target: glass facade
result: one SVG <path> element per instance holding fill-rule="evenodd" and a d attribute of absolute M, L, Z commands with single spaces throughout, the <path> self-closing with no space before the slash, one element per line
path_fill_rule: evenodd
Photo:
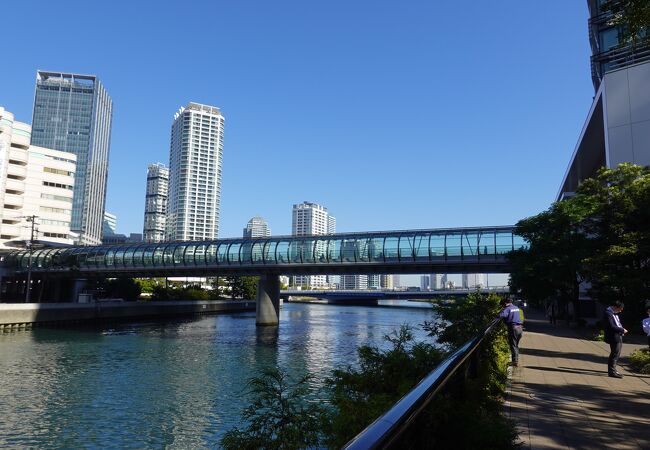
<path fill-rule="evenodd" d="M 521 237 L 514 235 L 511 227 L 446 230 L 429 230 L 343 234 L 314 237 L 282 237 L 249 239 L 233 239 L 196 242 L 175 242 L 87 247 L 77 247 L 37 250 L 32 255 L 32 271 L 66 271 L 72 268 L 83 271 L 120 271 L 151 272 L 184 269 L 202 271 L 222 268 L 260 270 L 265 268 L 290 269 L 295 272 L 300 272 L 300 266 L 310 266 L 327 274 L 328 267 L 356 265 L 406 266 L 421 267 L 431 264 L 444 264 L 485 263 L 502 261 L 502 255 L 515 249 L 526 248 L 528 244 Z M 8 255 L 7 264 L 19 270 L 27 269 L 29 259 L 27 250 Z"/>
<path fill-rule="evenodd" d="M 83 75 L 38 71 L 37 76 L 33 115 L 31 144 L 39 146 L 72 153 L 77 156 L 71 222 L 71 230 L 79 234 L 79 244 L 94 245 L 101 243 L 105 203 L 112 115 L 112 101 L 97 78 L 91 75 Z"/>

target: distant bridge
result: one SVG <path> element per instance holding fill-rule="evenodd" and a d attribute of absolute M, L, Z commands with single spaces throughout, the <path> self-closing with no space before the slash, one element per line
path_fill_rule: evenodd
<path fill-rule="evenodd" d="M 372 290 L 374 289 L 363 290 L 280 290 L 280 298 L 299 297 L 307 297 L 331 300 L 360 299 L 382 300 L 403 299 L 433 299 L 441 297 L 450 297 L 465 296 L 472 292 L 476 292 L 476 288 L 472 289 L 447 289 L 427 291 L 391 290 Z M 508 287 L 496 287 L 494 288 L 481 288 L 481 293 L 491 293 L 502 294 L 510 292 Z"/>

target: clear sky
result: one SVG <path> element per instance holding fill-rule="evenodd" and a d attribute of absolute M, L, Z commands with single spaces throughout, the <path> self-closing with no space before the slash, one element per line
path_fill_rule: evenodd
<path fill-rule="evenodd" d="M 325 205 L 337 219 L 337 232 L 510 224 L 547 208 L 554 199 L 594 95 L 590 77 L 586 1 L 548 0 L 542 3 L 517 0 L 477 1 L 256 1 L 40 1 L 23 0 L 2 3 L 3 42 L 0 59 L 0 104 L 22 121 L 31 122 L 36 69 L 95 74 L 100 77 L 114 103 L 107 209 L 118 216 L 118 233 L 142 232 L 147 163 L 168 162 L 171 121 L 175 110 L 191 101 L 218 106 L 226 118 L 225 129 L 220 237 L 239 237 L 247 221 L 256 214 L 266 218 L 274 234 L 290 234 L 292 204 L 307 200 Z"/>

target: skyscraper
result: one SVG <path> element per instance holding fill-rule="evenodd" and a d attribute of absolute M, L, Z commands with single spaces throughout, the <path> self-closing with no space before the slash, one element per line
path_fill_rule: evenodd
<path fill-rule="evenodd" d="M 326 207 L 306 201 L 300 204 L 294 204 L 292 214 L 292 236 L 312 236 L 334 234 L 336 230 L 336 222 L 335 218 L 329 215 Z M 295 277 L 295 285 L 307 285 L 311 287 L 321 287 L 327 285 L 327 277 L 323 275 L 318 275 L 314 276 L 301 276 Z"/>
<path fill-rule="evenodd" d="M 105 211 L 104 215 L 103 224 L 103 233 L 102 231 L 103 236 L 116 234 L 117 230 L 117 216 L 109 212 Z"/>
<path fill-rule="evenodd" d="M 220 208 L 224 118 L 218 108 L 191 102 L 185 107 L 181 107 L 174 117 L 171 134 L 169 173 L 169 191 L 166 230 L 166 239 L 172 241 L 216 239 L 218 235 L 218 228 Z"/>
<path fill-rule="evenodd" d="M 169 169 L 162 164 L 158 163 L 148 165 L 144 218 L 143 237 L 143 242 L 160 242 L 165 240 L 166 219 L 168 195 Z"/>
<path fill-rule="evenodd" d="M 112 101 L 97 76 L 55 72 L 38 71 L 37 75 L 33 114 L 31 144 L 72 153 L 77 157 L 77 168 L 75 174 L 71 222 L 71 231 L 79 235 L 77 243 L 84 245 L 95 245 L 101 243 L 105 204 L 112 117 Z"/>
<path fill-rule="evenodd" d="M 482 288 L 485 287 L 485 279 L 484 274 L 462 274 L 462 287 L 468 289 Z"/>
<path fill-rule="evenodd" d="M 271 232 L 269 228 L 268 224 L 262 217 L 256 216 L 249 220 L 246 226 L 243 231 L 243 238 L 252 238 L 267 237 L 271 236 Z"/>
<path fill-rule="evenodd" d="M 611 11 L 602 10 L 603 0 L 587 0 L 590 14 L 589 25 L 589 38 L 592 51 L 591 64 L 591 73 L 595 94 L 584 125 L 564 176 L 556 200 L 572 196 L 583 179 L 594 177 L 600 167 L 615 168 L 621 163 L 630 162 L 639 165 L 650 165 L 650 89 L 647 84 L 650 77 L 650 42 L 639 41 L 636 46 L 621 38 L 622 27 L 614 25 L 615 14 Z"/>

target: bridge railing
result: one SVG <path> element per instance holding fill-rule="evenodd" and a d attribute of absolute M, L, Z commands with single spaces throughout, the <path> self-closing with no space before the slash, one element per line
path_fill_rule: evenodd
<path fill-rule="evenodd" d="M 395 447 L 400 438 L 408 429 L 439 392 L 443 389 L 448 382 L 464 365 L 467 360 L 477 354 L 481 344 L 487 335 L 491 333 L 500 321 L 496 318 L 476 336 L 456 350 L 392 407 L 349 442 L 342 448 L 350 450 L 384 449 Z"/>
<path fill-rule="evenodd" d="M 158 269 L 199 269 L 225 267 L 231 268 L 244 267 L 318 266 L 359 264 L 419 264 L 442 261 L 451 263 L 470 260 L 494 261 L 509 251 L 528 245 L 523 239 L 513 233 L 513 227 L 502 227 L 422 230 L 387 232 L 351 233 L 320 236 L 294 237 L 278 237 L 251 239 L 228 239 L 209 241 L 173 242 L 108 245 L 34 250 L 30 258 L 29 251 L 19 251 L 7 256 L 5 265 L 18 270 L 26 270 L 31 262 L 31 269 L 52 271 L 76 269 L 83 271 L 120 271 Z"/>

